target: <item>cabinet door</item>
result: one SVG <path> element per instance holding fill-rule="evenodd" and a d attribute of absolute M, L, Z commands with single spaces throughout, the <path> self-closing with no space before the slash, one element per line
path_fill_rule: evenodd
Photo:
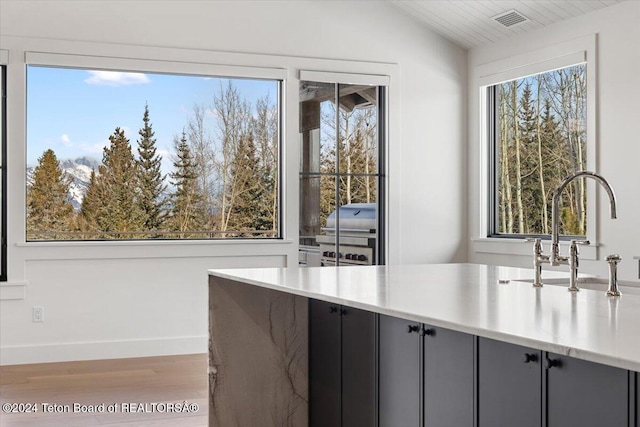
<path fill-rule="evenodd" d="M 341 412 L 341 319 L 338 305 L 316 300 L 310 299 L 309 305 L 309 427 L 340 426 Z"/>
<path fill-rule="evenodd" d="M 424 423 L 426 427 L 473 427 L 473 404 L 474 374 L 473 335 L 425 325 L 424 350 Z"/>
<path fill-rule="evenodd" d="M 375 427 L 377 410 L 376 405 L 376 315 L 370 312 L 343 306 L 342 314 L 342 427 Z M 337 426 L 338 424 L 327 423 L 323 426 Z"/>
<path fill-rule="evenodd" d="M 547 427 L 579 426 L 584 427 L 628 427 L 629 401 L 628 371 L 613 367 L 549 353 L 546 357 L 557 365 L 547 368 Z"/>
<path fill-rule="evenodd" d="M 379 314 L 379 427 L 395 427 L 399 426 L 412 427 L 420 427 L 420 346 L 421 340 L 419 323 Z"/>
<path fill-rule="evenodd" d="M 478 427 L 540 427 L 542 422 L 542 391 L 541 364 L 542 352 L 537 350 L 484 338 L 478 338 Z"/>

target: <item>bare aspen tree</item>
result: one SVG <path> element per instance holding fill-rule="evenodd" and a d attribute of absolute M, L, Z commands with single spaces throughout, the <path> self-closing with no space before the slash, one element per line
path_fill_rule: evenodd
<path fill-rule="evenodd" d="M 544 172 L 544 164 L 542 142 L 541 109 L 541 97 L 539 92 L 541 85 L 541 75 L 537 75 L 537 80 L 538 94 L 536 97 L 536 130 L 538 157 L 538 174 L 542 197 L 542 208 L 541 212 L 542 216 L 542 232 L 545 234 L 549 234 L 547 212 L 548 208 L 545 185 Z"/>
<path fill-rule="evenodd" d="M 512 110 L 513 116 L 513 128 L 515 147 L 516 165 L 515 163 L 516 189 L 517 215 L 518 215 L 518 231 L 520 234 L 524 234 L 524 212 L 522 198 L 522 176 L 521 145 L 518 118 L 518 98 L 517 93 L 520 85 L 515 81 L 513 81 L 511 91 Z"/>
<path fill-rule="evenodd" d="M 339 110 L 344 128 L 339 136 L 339 144 L 344 144 L 344 154 L 341 162 L 346 166 L 344 170 L 346 183 L 345 184 L 345 204 L 348 204 L 352 202 L 352 187 L 351 183 L 352 177 L 352 157 L 351 148 L 353 135 L 350 133 L 352 112 L 346 112 Z"/>
<path fill-rule="evenodd" d="M 237 89 L 230 80 L 225 87 L 221 82 L 218 92 L 213 97 L 213 106 L 217 123 L 217 135 L 220 143 L 219 152 L 216 157 L 216 161 L 219 179 L 220 190 L 218 204 L 218 212 L 219 216 L 218 227 L 220 231 L 227 231 L 230 218 L 239 189 L 235 185 L 232 168 L 236 153 L 240 145 L 240 141 L 248 126 L 250 114 L 247 102 L 241 99 Z M 226 237 L 223 232 L 222 237 Z"/>
<path fill-rule="evenodd" d="M 214 175 L 215 167 L 215 148 L 211 137 L 205 123 L 205 120 L 208 109 L 202 105 L 193 105 L 192 114 L 188 122 L 186 132 L 189 144 L 190 151 L 194 161 L 197 174 L 198 185 L 202 195 L 201 215 L 204 226 L 208 229 L 212 229 L 214 224 L 211 213 L 213 205 L 213 200 L 215 192 L 215 180 L 218 178 Z"/>
<path fill-rule="evenodd" d="M 502 231 L 509 234 L 513 233 L 513 226 L 514 216 L 513 218 L 511 183 L 509 177 L 510 166 L 509 157 L 510 159 L 509 146 L 508 121 L 506 107 L 506 102 L 500 102 L 499 118 L 500 126 L 500 140 L 501 148 L 500 152 L 501 168 L 501 185 L 502 191 L 501 193 L 503 198 L 500 204 L 502 211 L 502 216 L 503 226 Z"/>
<path fill-rule="evenodd" d="M 577 71 L 573 66 L 571 72 L 573 87 L 575 108 L 574 115 L 573 129 L 576 134 L 576 142 L 577 160 L 580 170 L 585 169 L 586 163 L 583 147 L 584 147 L 586 135 L 583 134 L 584 125 L 582 126 L 583 121 L 586 120 L 586 97 L 585 93 L 586 83 L 586 75 Z M 585 181 L 583 178 L 580 182 L 580 194 L 579 192 L 580 215 L 579 222 L 582 233 L 586 233 L 586 194 Z"/>

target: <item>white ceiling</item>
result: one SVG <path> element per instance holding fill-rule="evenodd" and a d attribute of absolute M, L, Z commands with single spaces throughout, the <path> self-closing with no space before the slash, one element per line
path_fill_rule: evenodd
<path fill-rule="evenodd" d="M 419 20 L 430 28 L 459 45 L 468 48 L 488 44 L 515 35 L 541 28 L 550 24 L 584 14 L 628 0 L 557 0 L 553 1 L 545 0 L 536 1 L 528 0 L 513 1 L 491 0 L 386 0 L 392 5 Z M 526 17 L 528 21 L 508 28 L 491 19 L 495 16 L 513 9 Z"/>

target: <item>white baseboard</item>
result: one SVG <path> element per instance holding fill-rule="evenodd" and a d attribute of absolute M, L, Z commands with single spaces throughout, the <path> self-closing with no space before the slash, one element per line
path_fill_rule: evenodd
<path fill-rule="evenodd" d="M 120 341 L 85 342 L 14 346 L 0 346 L 0 365 L 6 365 L 88 360 L 128 358 L 187 354 L 206 353 L 208 346 L 208 336 L 196 336 L 192 337 L 183 337 Z"/>

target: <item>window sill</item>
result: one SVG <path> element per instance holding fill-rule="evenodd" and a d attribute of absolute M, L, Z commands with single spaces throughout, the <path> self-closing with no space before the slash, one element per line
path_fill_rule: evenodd
<path fill-rule="evenodd" d="M 533 243 L 518 239 L 494 238 L 474 238 L 470 240 L 473 252 L 477 253 L 503 255 L 522 256 L 527 256 L 531 257 L 533 251 L 532 247 Z M 586 260 L 598 260 L 598 249 L 600 245 L 597 243 L 591 243 L 589 246 L 579 246 L 580 258 Z M 569 250 L 570 242 L 566 241 L 560 241 L 560 253 L 567 254 Z M 544 249 L 544 253 L 549 253 L 550 242 L 547 240 L 543 240 L 542 243 Z"/>
<path fill-rule="evenodd" d="M 218 240 L 137 240 L 97 241 L 33 241 L 16 243 L 15 247 L 118 247 L 122 246 L 127 247 L 134 247 L 138 246 L 149 247 L 178 246 L 205 246 L 210 245 L 214 246 L 221 245 L 252 245 L 256 244 L 261 245 L 276 245 L 283 244 L 288 245 L 293 243 L 293 240 L 277 239 L 240 239 L 236 240 L 226 239 Z"/>
<path fill-rule="evenodd" d="M 28 261 L 56 260 L 117 259 L 165 259 L 188 258 L 237 257 L 286 256 L 293 253 L 294 241 L 278 239 L 269 240 L 263 239 L 250 240 L 222 240 L 210 241 L 206 240 L 180 241 L 78 241 L 22 242 L 14 243 L 15 252 Z"/>
<path fill-rule="evenodd" d="M 27 282 L 2 282 L 0 285 L 0 301 L 11 300 L 24 300 L 26 297 L 26 292 Z"/>

